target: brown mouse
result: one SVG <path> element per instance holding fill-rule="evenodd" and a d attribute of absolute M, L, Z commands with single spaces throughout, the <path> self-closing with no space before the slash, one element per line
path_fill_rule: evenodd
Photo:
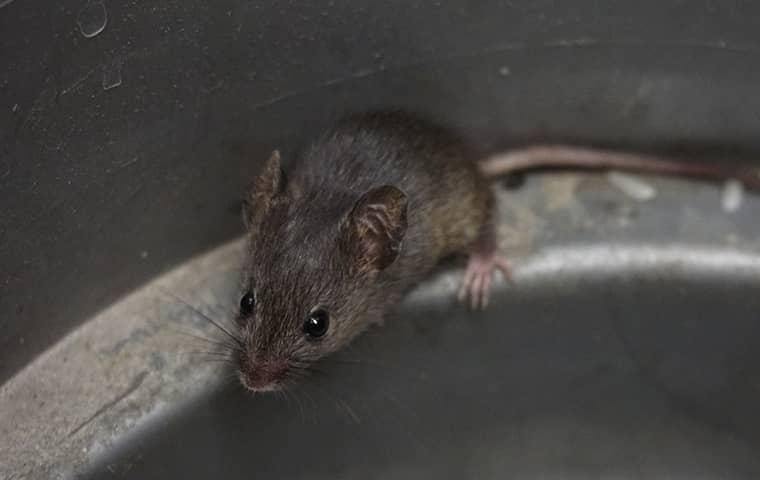
<path fill-rule="evenodd" d="M 485 307 L 494 269 L 509 275 L 509 263 L 496 250 L 493 221 L 494 199 L 488 179 L 514 171 L 546 167 L 607 168 L 723 178 L 737 178 L 758 187 L 760 177 L 748 170 L 732 170 L 646 156 L 568 146 L 531 146 L 486 159 L 457 134 L 422 117 L 405 112 L 371 112 L 347 116 L 320 137 L 296 159 L 287 175 L 281 167 L 280 156 L 276 150 L 253 182 L 244 202 L 244 217 L 249 236 L 244 291 L 240 304 L 235 361 L 242 384 L 251 391 L 275 390 L 302 375 L 313 362 L 342 348 L 396 305 L 418 283 L 446 256 L 466 252 L 470 258 L 459 295 L 473 307 Z"/>

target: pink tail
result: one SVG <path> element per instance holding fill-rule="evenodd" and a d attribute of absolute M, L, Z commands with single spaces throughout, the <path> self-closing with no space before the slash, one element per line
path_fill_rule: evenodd
<path fill-rule="evenodd" d="M 703 178 L 715 180 L 737 179 L 750 189 L 760 189 L 760 169 L 733 164 L 701 163 L 649 155 L 566 145 L 538 145 L 513 150 L 492 156 L 480 162 L 479 167 L 482 173 L 489 178 L 514 172 L 548 168 L 612 170 Z"/>

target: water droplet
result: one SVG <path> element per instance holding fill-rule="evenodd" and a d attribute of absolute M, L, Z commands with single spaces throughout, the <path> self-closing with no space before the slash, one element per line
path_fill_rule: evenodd
<path fill-rule="evenodd" d="M 511 70 L 507 66 L 503 66 L 499 68 L 499 73 L 500 75 L 505 77 L 510 75 L 511 74 Z"/>
<path fill-rule="evenodd" d="M 77 22 L 81 33 L 84 37 L 89 38 L 95 37 L 105 29 L 107 22 L 107 13 L 105 5 L 101 0 L 91 0 L 81 9 L 78 15 Z"/>
<path fill-rule="evenodd" d="M 18 111 L 19 107 L 18 103 L 14 104 L 12 108 L 12 112 L 15 113 Z"/>
<path fill-rule="evenodd" d="M 121 64 L 117 62 L 103 69 L 102 84 L 102 88 L 106 91 L 119 86 L 122 84 L 121 69 Z"/>

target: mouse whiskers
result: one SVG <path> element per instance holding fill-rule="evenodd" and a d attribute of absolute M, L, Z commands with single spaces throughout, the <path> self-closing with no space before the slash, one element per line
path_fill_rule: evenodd
<path fill-rule="evenodd" d="M 311 384 L 316 388 L 327 398 L 336 405 L 336 408 L 345 412 L 350 419 L 357 425 L 362 424 L 362 420 L 357 413 L 354 408 L 350 405 L 342 398 L 335 393 L 330 391 L 327 387 L 315 382 Z"/>
<path fill-rule="evenodd" d="M 230 353 L 235 351 L 238 349 L 238 345 L 231 342 L 230 340 L 225 338 L 219 339 L 210 338 L 202 335 L 181 330 L 172 330 L 175 334 L 184 336 L 192 339 L 205 347 L 218 347 L 220 352 Z"/>
<path fill-rule="evenodd" d="M 285 383 L 279 391 L 281 392 L 288 401 L 289 405 L 291 399 L 298 409 L 300 417 L 301 423 L 305 423 L 305 412 L 303 404 L 294 389 L 292 383 Z"/>
<path fill-rule="evenodd" d="M 206 321 L 219 331 L 225 337 L 224 341 L 215 340 L 197 335 L 187 334 L 203 341 L 216 344 L 221 347 L 229 350 L 236 354 L 244 349 L 244 342 L 240 336 L 224 326 L 220 322 L 215 320 L 195 306 L 178 296 L 172 293 L 161 289 L 162 293 L 172 298 L 183 305 L 199 317 Z"/>

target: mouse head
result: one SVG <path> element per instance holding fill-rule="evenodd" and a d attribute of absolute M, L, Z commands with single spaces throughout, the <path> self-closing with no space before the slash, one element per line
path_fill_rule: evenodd
<path fill-rule="evenodd" d="M 238 320 L 242 347 L 236 353 L 240 379 L 245 387 L 254 391 L 276 390 L 305 373 L 309 365 L 318 359 L 343 347 L 372 323 L 380 321 L 390 297 L 387 270 L 399 256 L 407 226 L 407 196 L 397 188 L 387 185 L 373 188 L 356 198 L 329 196 L 322 192 L 310 194 L 289 183 L 281 169 L 279 153 L 274 152 L 262 172 L 254 181 L 245 204 L 244 212 L 250 247 Z"/>

